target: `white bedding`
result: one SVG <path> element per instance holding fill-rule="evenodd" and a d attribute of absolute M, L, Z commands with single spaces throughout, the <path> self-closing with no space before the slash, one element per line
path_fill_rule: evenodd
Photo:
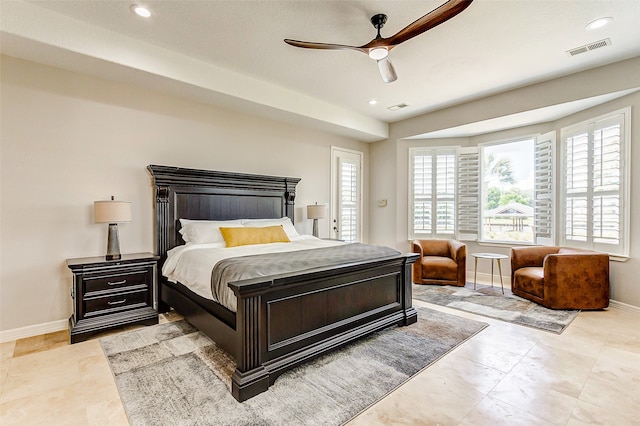
<path fill-rule="evenodd" d="M 231 290 L 226 288 L 233 297 L 221 297 L 219 301 L 213 297 L 211 289 L 211 272 L 216 263 L 226 258 L 268 253 L 285 252 L 334 246 L 345 243 L 334 240 L 323 240 L 307 235 L 290 237 L 291 243 L 276 243 L 230 247 L 225 247 L 225 243 L 193 244 L 182 245 L 174 248 L 167 253 L 168 257 L 163 266 L 162 272 L 171 282 L 179 282 L 186 286 L 195 293 L 207 299 L 216 301 L 231 310 L 236 312 L 235 296 Z"/>

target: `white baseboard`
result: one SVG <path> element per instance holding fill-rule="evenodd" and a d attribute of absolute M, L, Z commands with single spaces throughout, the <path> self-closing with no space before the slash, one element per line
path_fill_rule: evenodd
<path fill-rule="evenodd" d="M 610 308 L 612 308 L 618 310 L 629 312 L 637 314 L 640 314 L 640 307 L 620 302 L 614 300 L 610 300 Z"/>
<path fill-rule="evenodd" d="M 39 324 L 8 330 L 4 330 L 0 331 L 0 343 L 31 337 L 64 330 L 68 329 L 68 320 L 65 319 Z"/>
<path fill-rule="evenodd" d="M 61 320 L 13 329 L 0 331 L 0 343 L 31 337 L 64 330 L 68 329 L 68 320 L 65 319 Z M 610 300 L 610 308 L 633 313 L 640 314 L 640 307 L 619 302 L 614 300 Z M 490 285 L 491 281 L 491 275 L 486 273 L 478 273 L 478 284 Z M 510 277 L 503 277 L 505 287 L 510 288 Z M 467 282 L 473 282 L 473 272 L 467 272 Z M 494 286 L 499 286 L 500 282 L 499 277 L 494 276 Z"/>

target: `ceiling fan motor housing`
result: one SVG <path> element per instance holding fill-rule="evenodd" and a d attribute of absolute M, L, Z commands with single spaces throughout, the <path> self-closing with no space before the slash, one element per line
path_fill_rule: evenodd
<path fill-rule="evenodd" d="M 380 35 L 379 30 L 383 27 L 387 20 L 387 15 L 383 14 L 377 14 L 373 16 L 372 16 L 370 22 L 371 20 L 372 25 L 378 30 L 378 38 Z"/>

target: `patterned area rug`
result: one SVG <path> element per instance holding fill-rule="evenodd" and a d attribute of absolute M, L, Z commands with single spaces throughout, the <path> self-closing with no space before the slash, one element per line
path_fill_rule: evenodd
<path fill-rule="evenodd" d="M 580 311 L 576 310 L 555 310 L 544 307 L 514 295 L 505 289 L 506 294 L 502 295 L 500 287 L 480 287 L 476 290 L 466 287 L 427 285 L 419 285 L 413 284 L 413 298 L 427 302 L 497 319 L 560 334 L 570 324 Z"/>
<path fill-rule="evenodd" d="M 419 318 L 417 323 L 407 327 L 392 327 L 331 352 L 280 376 L 269 390 L 240 404 L 229 394 L 230 375 L 235 368 L 234 362 L 209 339 L 183 320 L 149 327 L 101 339 L 102 348 L 108 359 L 131 425 L 338 425 L 347 421 L 484 328 L 487 324 L 419 307 Z"/>

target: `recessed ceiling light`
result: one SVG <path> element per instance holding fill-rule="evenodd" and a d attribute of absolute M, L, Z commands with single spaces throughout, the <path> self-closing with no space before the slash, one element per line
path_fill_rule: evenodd
<path fill-rule="evenodd" d="M 375 105 L 379 102 L 375 99 L 370 99 L 368 102 L 369 105 Z"/>
<path fill-rule="evenodd" d="M 135 14 L 139 16 L 147 18 L 151 16 L 151 11 L 147 8 L 143 6 L 136 4 L 132 4 L 130 7 L 130 11 Z"/>
<path fill-rule="evenodd" d="M 610 17 L 603 17 L 590 22 L 585 28 L 588 31 L 597 29 L 605 26 L 614 20 Z"/>

